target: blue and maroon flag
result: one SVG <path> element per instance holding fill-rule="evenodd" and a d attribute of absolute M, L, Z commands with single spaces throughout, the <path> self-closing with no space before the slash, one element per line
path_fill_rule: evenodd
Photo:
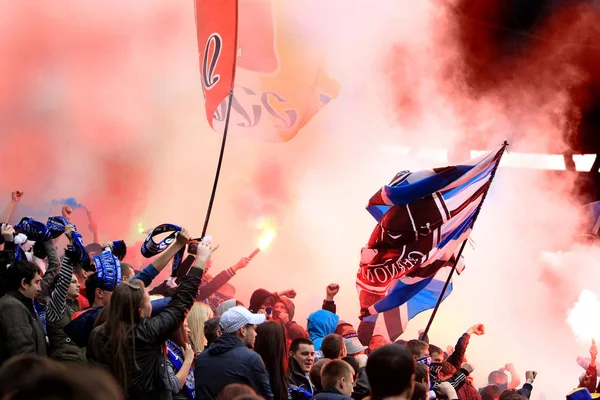
<path fill-rule="evenodd" d="M 396 175 L 390 184 L 385 186 L 370 199 L 367 209 L 376 220 L 377 224 L 366 247 L 362 248 L 360 266 L 357 276 L 357 288 L 363 317 L 396 309 L 419 296 L 426 300 L 425 291 L 441 293 L 438 282 L 445 271 L 459 261 L 456 257 L 462 243 L 468 239 L 485 194 L 489 189 L 493 175 L 504 151 L 503 147 L 459 165 L 415 172 L 404 171 Z M 412 304 L 412 312 L 405 313 L 408 319 L 422 311 L 432 307 L 427 301 Z"/>

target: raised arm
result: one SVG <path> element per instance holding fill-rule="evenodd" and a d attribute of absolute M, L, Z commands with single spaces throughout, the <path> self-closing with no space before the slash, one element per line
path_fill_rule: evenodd
<path fill-rule="evenodd" d="M 42 281 L 40 285 L 40 297 L 46 297 L 50 296 L 49 290 L 52 283 L 56 278 L 59 272 L 60 262 L 54 242 L 51 238 L 43 244 L 47 254 L 48 263 L 48 267 L 43 277 Z M 72 260 L 73 262 L 76 260 Z"/>
<path fill-rule="evenodd" d="M 98 232 L 98 227 L 95 221 L 92 216 L 92 213 L 88 210 L 86 210 L 86 213 L 88 220 L 89 225 L 88 226 L 89 230 L 92 232 L 93 236 L 93 241 L 96 243 L 100 243 Z"/>
<path fill-rule="evenodd" d="M 201 279 L 206 263 L 209 260 L 212 253 L 218 246 L 213 247 L 212 243 L 199 243 L 197 256 L 194 264 L 177 289 L 172 299 L 162 312 L 154 317 L 148 319 L 146 325 L 147 329 L 147 340 L 153 342 L 161 343 L 176 330 L 183 321 L 187 312 L 193 304 Z M 184 234 L 189 238 L 186 231 L 182 231 L 180 235 Z"/>
<path fill-rule="evenodd" d="M 229 281 L 239 270 L 244 268 L 250 263 L 251 259 L 247 258 L 243 258 L 233 266 L 221 272 L 208 282 L 200 286 L 196 300 L 201 302 L 205 300 L 211 296 L 215 293 Z"/>
<path fill-rule="evenodd" d="M 485 334 L 485 328 L 483 324 L 476 324 L 467 330 L 467 332 L 461 336 L 457 342 L 454 352 L 448 357 L 447 361 L 456 368 L 459 369 L 462 365 L 469 342 L 470 338 L 473 334 L 480 336 Z"/>
<path fill-rule="evenodd" d="M 74 258 L 72 244 L 73 244 L 71 234 L 74 230 L 73 225 L 68 225 L 65 230 L 65 233 L 70 242 L 68 247 L 65 252 L 55 288 L 50 296 L 50 300 L 47 305 L 47 322 L 56 322 L 61 318 L 65 310 L 67 294 L 68 292 L 72 277 L 73 267 L 73 262 Z"/>
<path fill-rule="evenodd" d="M 17 191 L 11 193 L 11 200 L 8 205 L 7 207 L 1 215 L 0 218 L 0 223 L 5 222 L 7 224 L 13 211 L 16 205 L 20 200 L 23 194 L 23 192 Z"/>

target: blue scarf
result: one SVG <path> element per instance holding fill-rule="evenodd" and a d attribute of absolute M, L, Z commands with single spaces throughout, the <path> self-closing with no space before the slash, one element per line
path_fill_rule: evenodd
<path fill-rule="evenodd" d="M 34 220 L 28 217 L 24 217 L 15 227 L 19 232 L 25 234 L 29 240 L 39 242 L 45 242 L 51 239 L 51 233 L 43 223 Z"/>
<path fill-rule="evenodd" d="M 103 290 L 109 291 L 113 291 L 122 280 L 122 273 L 119 259 L 113 255 L 109 249 L 105 249 L 102 253 L 94 257 L 94 259 L 96 266 L 98 282 L 98 287 Z"/>
<path fill-rule="evenodd" d="M 176 344 L 170 340 L 167 340 L 167 350 L 170 362 L 172 363 L 176 370 L 176 372 L 180 370 L 183 364 L 183 353 L 181 348 Z M 196 397 L 195 392 L 195 382 L 194 377 L 193 370 L 192 367 L 186 377 L 185 389 L 190 400 L 195 400 Z"/>
<path fill-rule="evenodd" d="M 166 250 L 169 245 L 175 241 L 177 236 L 182 228 L 173 224 L 161 224 L 155 228 L 148 236 L 141 247 L 141 253 L 145 258 L 149 258 L 159 254 Z M 172 272 L 171 276 L 175 276 L 178 268 L 182 260 L 185 250 L 185 246 L 174 257 L 172 265 Z M 160 242 L 157 243 L 152 239 L 156 236 L 168 232 L 172 233 Z"/>
<path fill-rule="evenodd" d="M 60 216 L 53 217 L 49 217 L 46 226 L 47 230 L 50 232 L 52 239 L 56 239 L 65 232 L 65 228 L 69 223 L 64 217 Z M 74 224 L 70 224 L 72 225 L 76 228 Z"/>
<path fill-rule="evenodd" d="M 45 335 L 47 335 L 46 326 L 46 305 L 36 298 L 34 298 L 33 303 L 33 308 L 41 323 L 44 331 Z"/>

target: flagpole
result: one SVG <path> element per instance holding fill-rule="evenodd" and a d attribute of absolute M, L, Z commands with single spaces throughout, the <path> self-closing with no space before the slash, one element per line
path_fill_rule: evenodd
<path fill-rule="evenodd" d="M 228 134 L 228 130 L 230 121 L 230 117 L 233 100 L 233 88 L 229 92 L 227 110 L 223 136 L 220 151 L 217 167 L 212 190 L 211 195 L 209 202 L 204 224 L 202 232 L 200 238 L 204 238 L 206 234 L 217 190 L 220 175 L 224 154 Z"/>
<path fill-rule="evenodd" d="M 209 203 L 201 236 L 193 240 L 199 241 L 206 236 L 208 226 L 215 198 L 219 180 L 224 154 L 226 144 L 233 98 L 233 88 L 229 92 L 227 110 L 223 136 L 220 151 L 218 162 Z M 195 259 L 195 255 L 189 254 L 181 264 L 191 265 L 194 262 L 190 259 Z M 171 277 L 184 276 L 187 274 L 187 269 L 186 271 L 176 272 L 172 272 Z"/>
<path fill-rule="evenodd" d="M 422 335 L 424 337 L 427 335 L 443 299 L 446 291 L 450 283 L 457 265 L 468 240 L 467 237 L 462 244 L 453 266 L 438 299 L 427 325 Z M 496 173 L 505 150 L 508 145 L 508 141 L 505 141 L 502 146 L 498 159 L 498 160 L 491 173 L 489 186 L 483 195 L 482 200 L 473 218 L 471 226 L 472 229 L 481 210 L 483 204 L 486 198 Z"/>

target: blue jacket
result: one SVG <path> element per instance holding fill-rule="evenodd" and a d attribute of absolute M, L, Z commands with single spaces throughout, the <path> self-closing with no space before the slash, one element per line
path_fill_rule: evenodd
<path fill-rule="evenodd" d="M 336 388 L 332 387 L 328 387 L 315 396 L 314 395 L 313 400 L 353 400 L 352 398 L 344 395 Z"/>
<path fill-rule="evenodd" d="M 224 334 L 206 350 L 201 353 L 195 360 L 195 371 L 194 369 L 196 398 L 201 399 L 215 399 L 226 385 L 237 383 L 249 385 L 260 395 L 269 400 L 273 399 L 268 373 L 260 356 L 255 352 L 251 350 L 234 334 Z"/>
<path fill-rule="evenodd" d="M 339 320 L 339 316 L 327 310 L 319 310 L 309 315 L 308 320 L 307 328 L 311 341 L 314 343 L 315 351 L 320 351 L 322 342 L 326 336 L 335 332 Z"/>

